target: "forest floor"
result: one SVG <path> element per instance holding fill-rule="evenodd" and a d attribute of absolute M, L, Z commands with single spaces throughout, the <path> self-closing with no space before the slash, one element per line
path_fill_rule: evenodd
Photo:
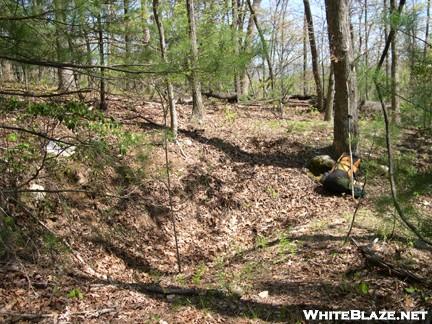
<path fill-rule="evenodd" d="M 200 129 L 187 126 L 191 106 L 179 106 L 180 123 L 179 146 L 171 143 L 168 150 L 171 168 L 171 183 L 182 270 L 182 274 L 177 273 L 176 253 L 164 173 L 164 151 L 161 133 L 163 118 L 159 104 L 122 99 L 111 103 L 111 116 L 129 129 L 146 134 L 152 147 L 145 169 L 145 177 L 133 193 L 122 199 L 77 198 L 77 203 L 69 207 L 67 214 L 43 218 L 44 224 L 70 244 L 67 251 L 50 250 L 36 265 L 19 259 L 0 266 L 0 321 L 84 322 L 187 323 L 216 323 L 305 322 L 302 309 L 361 310 L 418 310 L 432 307 L 432 287 L 409 283 L 376 267 L 365 266 L 365 261 L 358 248 L 349 241 L 344 243 L 356 202 L 349 196 L 334 196 L 326 194 L 317 182 L 304 168 L 307 161 L 315 155 L 328 153 L 332 137 L 332 126 L 322 121 L 322 115 L 304 106 L 286 108 L 284 119 L 279 118 L 269 107 L 213 104 L 208 103 L 206 121 Z M 391 232 L 392 220 L 391 214 L 377 212 L 372 198 L 388 190 L 386 178 L 382 177 L 371 180 L 351 236 L 361 245 L 367 245 L 385 260 L 425 278 L 432 278 L 431 250 L 412 239 L 402 239 L 398 229 L 391 241 L 386 239 Z M 424 197 L 425 207 L 432 211 L 431 197 Z M 106 179 L 113 187 L 116 179 Z"/>

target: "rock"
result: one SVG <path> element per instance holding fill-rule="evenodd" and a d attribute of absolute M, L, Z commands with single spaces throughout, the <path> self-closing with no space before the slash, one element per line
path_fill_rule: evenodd
<path fill-rule="evenodd" d="M 311 172 L 314 176 L 318 176 L 327 172 L 331 170 L 335 164 L 335 162 L 330 156 L 326 155 L 320 155 L 313 158 L 308 162 L 307 167 Z"/>
<path fill-rule="evenodd" d="M 166 296 L 167 300 L 169 301 L 173 301 L 174 300 L 176 296 L 174 294 L 170 294 Z"/>
<path fill-rule="evenodd" d="M 76 147 L 74 146 L 64 147 L 66 148 L 61 147 L 60 145 L 53 141 L 49 141 L 46 148 L 48 154 L 52 154 L 58 156 L 65 157 L 69 157 L 73 155 L 75 153 Z"/>
<path fill-rule="evenodd" d="M 182 142 L 187 146 L 191 146 L 193 144 L 191 140 L 190 139 L 186 139 Z"/>
<path fill-rule="evenodd" d="M 381 175 L 386 176 L 388 176 L 389 172 L 389 167 L 385 165 L 378 165 L 378 171 L 379 171 Z"/>
<path fill-rule="evenodd" d="M 244 291 L 241 287 L 236 284 L 234 284 L 229 287 L 229 290 L 232 294 L 237 295 L 241 297 L 244 293 Z"/>
<path fill-rule="evenodd" d="M 32 194 L 35 200 L 37 201 L 41 201 L 45 198 L 46 194 L 45 192 L 39 192 L 35 191 L 37 192 L 32 192 Z M 45 190 L 45 188 L 41 185 L 33 183 L 29 186 L 30 191 L 31 190 Z"/>
<path fill-rule="evenodd" d="M 258 296 L 263 299 L 268 298 L 269 296 L 269 292 L 267 291 L 263 291 L 259 293 Z"/>

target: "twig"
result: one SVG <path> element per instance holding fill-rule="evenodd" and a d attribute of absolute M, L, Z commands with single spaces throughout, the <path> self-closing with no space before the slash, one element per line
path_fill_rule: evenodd
<path fill-rule="evenodd" d="M 44 133 L 38 132 L 23 128 L 13 126 L 3 125 L 5 124 L 0 124 L 0 128 L 5 129 L 17 131 L 27 133 L 36 136 L 55 142 L 61 143 L 67 145 L 74 146 L 78 144 L 74 143 L 73 143 L 65 141 L 61 139 L 57 139 L 50 136 Z"/>
<path fill-rule="evenodd" d="M 169 199 L 170 211 L 171 219 L 173 227 L 175 243 L 178 272 L 180 273 L 182 272 L 181 267 L 180 253 L 179 252 L 178 237 L 176 227 L 175 217 L 174 212 L 172 195 L 171 188 L 171 183 L 169 166 L 168 145 L 168 137 L 167 114 L 168 112 L 164 104 L 164 99 L 161 92 L 156 86 L 155 88 L 159 95 L 161 99 L 161 105 L 163 110 L 164 118 L 164 139 L 165 161 L 166 166 L 167 184 L 167 188 Z"/>

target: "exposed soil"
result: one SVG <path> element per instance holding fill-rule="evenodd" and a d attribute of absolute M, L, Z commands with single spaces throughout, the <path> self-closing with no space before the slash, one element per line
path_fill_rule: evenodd
<path fill-rule="evenodd" d="M 307 161 L 316 154 L 328 154 L 332 136 L 332 127 L 321 121 L 322 116 L 303 107 L 288 107 L 283 119 L 278 118 L 269 107 L 256 106 L 207 105 L 206 123 L 193 127 L 188 122 L 190 106 L 180 106 L 179 146 L 171 142 L 169 149 L 174 210 L 183 274 L 177 274 L 176 252 L 164 172 L 163 119 L 160 104 L 121 99 L 112 105 L 111 116 L 132 130 L 145 132 L 154 146 L 142 184 L 125 198 L 69 197 L 76 201 L 66 214 L 45 219 L 46 226 L 62 236 L 74 251 L 46 256 L 46 263 L 9 262 L 0 268 L 0 321 L 78 322 L 197 323 L 303 322 L 302 309 L 418 310 L 432 307 L 432 291 L 430 286 L 410 283 L 366 265 L 356 246 L 344 241 L 356 203 L 350 196 L 334 196 L 326 194 L 317 182 L 304 168 Z M 387 189 L 385 177 L 372 181 L 352 235 L 361 244 L 367 244 L 384 259 L 427 279 L 432 278 L 431 250 L 419 244 L 407 242 L 396 235 L 392 241 L 373 241 L 380 232 L 371 197 Z M 107 188 L 118 188 L 125 183 L 113 175 L 107 182 Z M 83 295 L 71 296 L 70 292 L 75 289 Z M 65 255 L 70 261 L 62 262 Z"/>

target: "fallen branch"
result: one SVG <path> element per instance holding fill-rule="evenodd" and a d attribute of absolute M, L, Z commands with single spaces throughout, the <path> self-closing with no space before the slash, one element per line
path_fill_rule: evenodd
<path fill-rule="evenodd" d="M 77 94 L 88 93 L 92 91 L 91 89 L 81 89 L 83 90 L 70 91 L 57 93 L 39 94 L 31 92 L 24 92 L 4 91 L 0 91 L 0 95 L 15 96 L 29 97 L 40 98 L 48 98 Z"/>
<path fill-rule="evenodd" d="M 226 100 L 231 103 L 236 103 L 238 102 L 238 98 L 237 94 L 233 94 L 219 93 L 210 91 L 208 92 L 202 92 L 203 95 L 207 97 L 219 99 L 224 100 Z"/>
<path fill-rule="evenodd" d="M 388 262 L 384 260 L 367 246 L 361 246 L 355 239 L 351 238 L 352 243 L 355 245 L 365 259 L 366 263 L 369 267 L 376 267 L 380 269 L 385 273 L 390 276 L 396 277 L 404 281 L 414 283 L 420 283 L 425 284 L 426 280 L 411 272 L 411 271 L 399 268 Z"/>
<path fill-rule="evenodd" d="M 4 124 L 0 124 L 0 128 L 3 129 L 12 130 L 26 133 L 39 137 L 55 142 L 61 143 L 66 145 L 73 146 L 78 145 L 75 143 L 73 143 L 65 141 L 61 139 L 57 139 L 50 136 L 44 133 L 38 132 L 23 128 L 5 125 Z"/>
<path fill-rule="evenodd" d="M 56 313 L 44 313 L 40 314 L 32 313 L 24 313 L 4 311 L 0 311 L 0 316 L 6 316 L 13 317 L 14 321 L 29 320 L 36 320 L 44 318 L 50 318 L 58 316 L 62 314 Z M 117 310 L 114 308 L 104 308 L 104 309 L 73 312 L 67 313 L 68 316 L 84 316 L 94 318 L 96 318 L 109 313 L 115 312 Z"/>

